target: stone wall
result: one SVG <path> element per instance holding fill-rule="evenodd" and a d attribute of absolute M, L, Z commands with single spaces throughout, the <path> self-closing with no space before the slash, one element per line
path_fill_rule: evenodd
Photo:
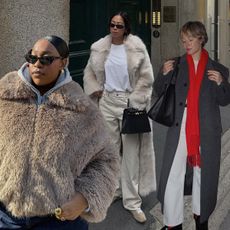
<path fill-rule="evenodd" d="M 68 42 L 69 38 L 69 0 L 20 0 L 0 0 L 0 78 L 9 71 L 16 70 L 24 63 L 24 54 L 29 50 L 36 40 L 46 35 L 56 35 L 60 36 Z"/>

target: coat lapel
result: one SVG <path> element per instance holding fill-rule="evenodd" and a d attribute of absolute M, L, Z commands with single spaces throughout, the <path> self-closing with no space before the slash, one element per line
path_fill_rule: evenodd
<path fill-rule="evenodd" d="M 211 59 L 209 57 L 208 62 L 209 63 L 207 63 L 204 75 L 201 85 L 200 92 L 200 98 L 204 95 L 205 91 L 204 89 L 211 83 L 209 79 L 208 80 L 207 70 L 212 69 L 214 69 Z"/>

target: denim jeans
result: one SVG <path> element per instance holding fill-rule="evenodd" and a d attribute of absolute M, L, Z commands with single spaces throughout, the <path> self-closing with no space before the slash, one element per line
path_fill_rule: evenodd
<path fill-rule="evenodd" d="M 8 212 L 6 210 L 1 204 L 0 206 L 0 229 L 18 229 L 25 230 L 29 229 L 34 230 L 88 230 L 88 223 L 84 220 L 80 218 L 80 217 L 72 221 L 61 221 L 55 218 L 55 216 L 35 217 L 31 217 L 17 218 L 13 216 Z"/>

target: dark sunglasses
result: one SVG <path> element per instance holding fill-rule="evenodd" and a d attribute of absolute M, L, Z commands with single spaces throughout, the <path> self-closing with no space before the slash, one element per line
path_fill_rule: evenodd
<path fill-rule="evenodd" d="M 118 24 L 110 23 L 110 27 L 113 28 L 117 27 L 115 28 L 119 29 L 124 29 L 125 26 L 120 24 Z"/>
<path fill-rule="evenodd" d="M 43 56 L 39 57 L 35 55 L 33 55 L 29 53 L 28 52 L 25 56 L 26 61 L 31 64 L 34 64 L 39 60 L 42 65 L 48 65 L 52 64 L 54 60 L 59 59 L 64 59 L 61 57 L 47 56 Z"/>

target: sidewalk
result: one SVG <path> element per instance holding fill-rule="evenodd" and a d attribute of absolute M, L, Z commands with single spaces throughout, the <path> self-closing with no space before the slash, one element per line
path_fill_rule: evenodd
<path fill-rule="evenodd" d="M 210 218 L 209 223 L 209 230 L 230 230 L 229 220 L 230 214 L 230 129 L 223 134 L 222 139 L 222 150 L 221 163 L 219 183 L 218 198 L 216 208 Z M 183 228 L 187 230 L 194 230 L 195 228 L 191 210 L 191 197 L 185 197 L 185 219 L 183 224 Z M 163 224 L 160 204 L 158 203 L 150 210 L 150 214 L 154 217 L 155 221 L 149 230 L 159 230 L 162 228 Z"/>
<path fill-rule="evenodd" d="M 137 223 L 128 211 L 124 209 L 121 200 L 114 202 L 109 209 L 106 219 L 100 223 L 94 224 L 90 224 L 89 230 L 157 230 L 161 229 L 163 225 L 162 220 L 162 216 L 160 206 L 156 197 L 156 193 L 154 192 L 143 198 L 143 203 L 142 207 L 147 217 L 147 222 L 144 224 Z M 230 106 L 229 106 L 222 109 L 222 122 L 224 133 L 222 137 L 222 150 L 220 174 L 218 197 L 218 201 L 216 208 L 209 221 L 209 230 L 230 230 L 230 126 L 229 122 L 230 110 Z M 162 162 L 162 154 L 164 146 L 164 142 L 167 131 L 167 129 L 155 123 L 154 126 L 154 136 L 156 156 L 156 166 L 157 178 L 159 181 L 159 175 Z M 183 224 L 183 230 L 195 230 L 191 209 L 190 200 L 192 198 L 186 197 L 185 202 L 185 220 Z"/>

